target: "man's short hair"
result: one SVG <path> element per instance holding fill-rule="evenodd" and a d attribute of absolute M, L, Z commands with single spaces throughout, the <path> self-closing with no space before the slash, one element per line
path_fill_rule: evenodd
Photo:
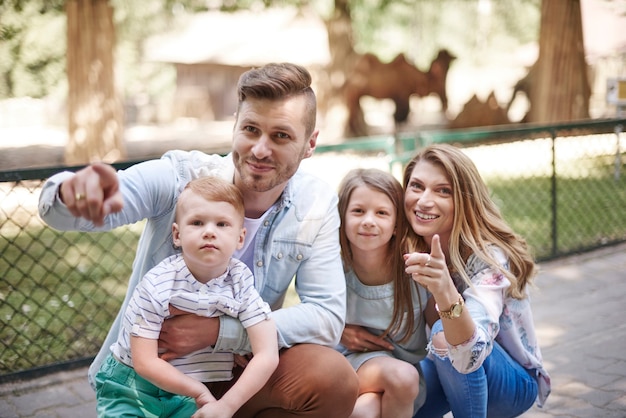
<path fill-rule="evenodd" d="M 242 103 L 249 98 L 273 100 L 282 100 L 301 95 L 305 97 L 307 106 L 303 121 L 308 138 L 315 128 L 316 120 L 316 96 L 311 86 L 312 78 L 308 70 L 299 65 L 291 63 L 271 63 L 264 66 L 247 71 L 240 76 L 238 84 L 238 112 Z"/>

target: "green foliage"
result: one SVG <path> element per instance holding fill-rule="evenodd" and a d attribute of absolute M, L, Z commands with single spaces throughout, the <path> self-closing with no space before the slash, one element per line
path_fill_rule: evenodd
<path fill-rule="evenodd" d="M 65 51 L 66 47 L 65 22 L 62 7 L 58 1 L 22 1 L 16 0 L 12 2 L 0 2 L 0 98 L 28 96 L 35 97 L 42 97 L 48 94 L 53 86 L 59 86 L 65 77 Z"/>
<path fill-rule="evenodd" d="M 488 2 L 460 0 L 422 0 L 418 1 L 406 0 L 397 1 L 377 0 L 351 0 L 353 30 L 355 34 L 355 49 L 360 53 L 371 52 L 388 61 L 401 52 L 415 61 L 419 66 L 427 68 L 439 49 L 445 47 L 458 57 L 475 57 L 482 60 L 486 60 L 488 51 L 502 51 L 537 39 L 539 23 L 540 0 L 523 1 L 511 0 L 492 1 Z"/>
<path fill-rule="evenodd" d="M 64 91 L 66 84 L 66 27 L 65 0 L 18 0 L 8 1 L 0 0 L 0 99 L 27 96 L 40 98 L 60 90 Z M 150 0 L 131 2 L 120 0 L 112 0 L 116 30 L 116 68 L 124 89 L 131 95 L 140 93 L 161 94 L 173 86 L 174 70 L 163 64 L 146 62 L 143 58 L 143 40 L 153 34 L 161 32 L 169 28 L 173 16 L 180 11 L 194 12 L 206 10 L 206 2 L 199 0 Z"/>
<path fill-rule="evenodd" d="M 390 60 L 401 51 L 423 68 L 427 68 L 439 48 L 448 48 L 458 57 L 464 56 L 483 61 L 488 50 L 505 50 L 536 39 L 538 34 L 540 0 L 506 0 L 485 2 L 481 0 L 348 0 L 352 20 L 355 49 L 359 52 L 373 52 L 384 60 Z M 64 8 L 65 0 L 0 0 L 0 99 L 23 96 L 42 97 L 65 88 L 66 21 Z M 171 29 L 177 16 L 214 9 L 229 11 L 285 6 L 311 7 L 327 19 L 332 13 L 336 0 L 144 0 L 140 1 L 110 0 L 115 13 L 116 37 L 116 69 L 120 85 L 128 96 L 143 94 L 150 96 L 161 96 L 172 92 L 175 74 L 168 64 L 148 62 L 144 59 L 143 42 L 152 35 Z"/>

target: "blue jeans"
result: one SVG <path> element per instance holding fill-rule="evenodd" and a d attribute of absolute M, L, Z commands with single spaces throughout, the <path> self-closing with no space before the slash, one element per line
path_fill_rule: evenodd
<path fill-rule="evenodd" d="M 441 417 L 452 410 L 454 418 L 465 418 L 493 417 L 502 418 L 519 416 L 530 408 L 536 400 L 538 386 L 534 374 L 535 370 L 527 370 L 509 356 L 510 355 L 495 341 L 492 353 L 487 357 L 480 368 L 469 374 L 459 373 L 452 365 L 449 358 L 441 358 L 436 355 L 430 355 L 420 362 L 427 389 L 425 404 L 419 409 L 413 418 L 424 418 Z"/>

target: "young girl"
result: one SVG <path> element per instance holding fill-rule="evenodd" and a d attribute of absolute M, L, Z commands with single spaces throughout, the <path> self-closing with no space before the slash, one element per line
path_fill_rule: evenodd
<path fill-rule="evenodd" d="M 338 205 L 341 219 L 340 240 L 347 286 L 347 305 L 346 326 L 338 349 L 345 355 L 357 372 L 359 383 L 359 395 L 351 417 L 367 417 L 396 418 L 411 417 L 423 401 L 425 393 L 419 388 L 420 380 L 416 366 L 425 355 L 426 339 L 422 302 L 427 300 L 426 291 L 411 280 L 404 271 L 402 257 L 407 228 L 406 219 L 403 212 L 403 191 L 401 185 L 391 174 L 375 169 L 357 169 L 349 172 L 340 184 Z"/>
<path fill-rule="evenodd" d="M 550 391 L 550 379 L 542 364 L 542 358 L 536 337 L 527 288 L 532 282 L 536 267 L 525 241 L 509 227 L 500 214 L 474 164 L 465 154 L 451 145 L 439 144 L 423 148 L 409 163 L 404 172 L 405 211 L 413 232 L 411 239 L 414 252 L 406 255 L 406 271 L 432 294 L 427 310 L 427 317 L 437 319 L 432 328 L 429 356 L 420 363 L 427 386 L 427 401 L 415 417 L 442 416 L 451 410 L 455 418 L 468 417 L 515 417 L 529 409 L 536 400 L 541 407 Z"/>

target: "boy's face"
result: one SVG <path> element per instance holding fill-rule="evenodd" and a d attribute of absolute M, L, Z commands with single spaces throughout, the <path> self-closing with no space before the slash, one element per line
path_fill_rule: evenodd
<path fill-rule="evenodd" d="M 223 274 L 230 258 L 236 250 L 243 246 L 245 235 L 242 217 L 231 204 L 224 202 L 209 201 L 186 189 L 179 198 L 176 221 L 172 228 L 174 245 L 181 247 L 187 265 L 196 278 L 202 281 L 200 276 L 205 276 L 209 275 L 213 278 Z"/>

